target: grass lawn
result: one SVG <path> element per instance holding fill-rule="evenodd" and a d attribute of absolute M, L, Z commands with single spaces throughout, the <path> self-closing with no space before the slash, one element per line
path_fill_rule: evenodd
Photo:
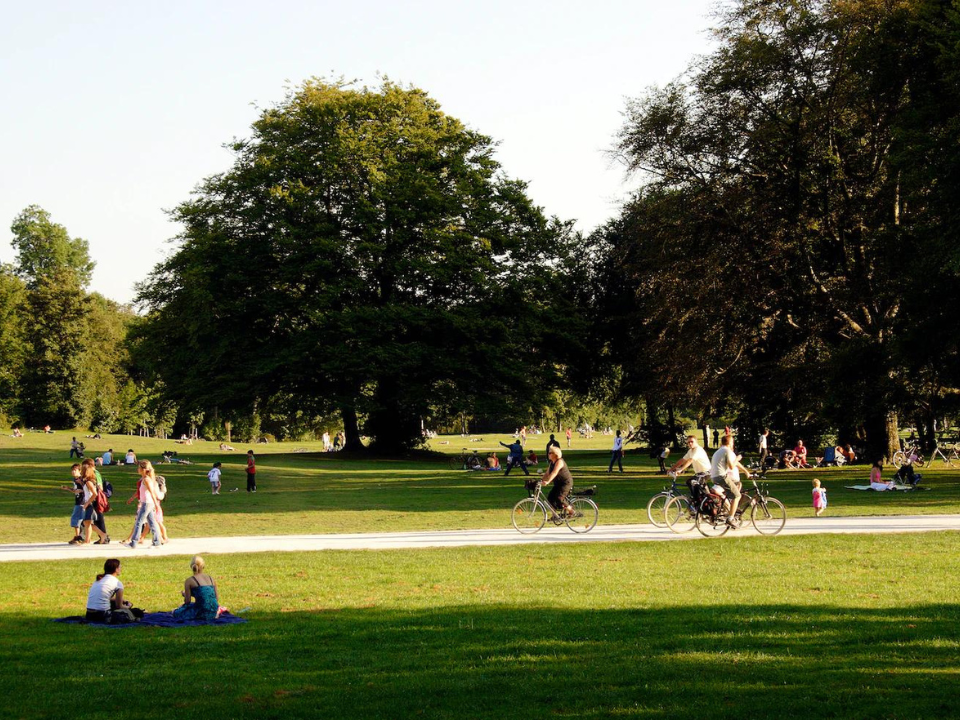
<path fill-rule="evenodd" d="M 119 456 L 132 446 L 141 457 L 157 460 L 163 450 L 175 450 L 194 461 L 194 465 L 157 465 L 170 484 L 164 507 L 171 537 L 509 527 L 511 506 L 524 495 L 520 471 L 510 474 L 451 470 L 444 455 L 416 460 L 373 460 L 319 452 L 320 443 L 282 443 L 257 446 L 258 494 L 245 493 L 245 445 L 231 453 L 218 451 L 216 443 L 200 442 L 189 447 L 155 439 L 107 436 L 102 440 L 86 440 L 88 457 L 100 454 L 111 446 Z M 0 437 L 0 514 L 16 520 L 0 524 L 0 543 L 65 541 L 73 535 L 68 525 L 73 496 L 56 489 L 69 480 L 69 433 L 30 433 L 25 438 Z M 960 471 L 938 465 L 924 472 L 924 483 L 931 491 L 911 493 L 875 493 L 844 490 L 843 485 L 867 482 L 865 465 L 841 469 L 772 472 L 769 476 L 771 493 L 783 501 L 792 516 L 812 514 L 810 479 L 818 476 L 829 491 L 829 514 L 850 515 L 960 513 Z M 664 487 L 665 478 L 656 474 L 656 463 L 641 451 L 631 451 L 626 460 L 627 473 L 607 475 L 609 437 L 598 436 L 588 441 L 574 439 L 574 449 L 565 453 L 578 485 L 597 484 L 601 524 L 646 522 L 645 507 L 649 497 Z M 102 474 L 115 485 L 114 511 L 107 516 L 108 530 L 116 541 L 126 536 L 132 523 L 134 507 L 123 504 L 135 488 L 136 472 L 129 467 L 107 467 Z M 440 453 L 454 454 L 465 446 L 486 454 L 508 436 L 485 436 L 482 442 L 468 442 L 459 437 L 437 438 L 431 446 Z M 224 462 L 224 494 L 211 496 L 205 473 L 216 459 Z M 542 453 L 546 438 L 532 437 L 528 443 Z"/>
<path fill-rule="evenodd" d="M 960 534 L 739 538 L 671 543 L 636 543 L 392 551 L 209 556 L 208 568 L 220 584 L 222 602 L 235 610 L 248 607 L 249 624 L 214 628 L 102 628 L 53 624 L 49 618 L 81 612 L 87 588 L 99 568 L 94 560 L 4 564 L 0 576 L 0 657 L 9 689 L 0 717 L 59 718 L 430 718 L 631 717 L 654 718 L 948 718 L 960 715 L 955 683 L 960 670 L 960 610 L 956 604 L 960 574 Z M 128 597 L 147 609 L 171 609 L 188 570 L 186 558 L 126 558 L 121 575 Z"/>

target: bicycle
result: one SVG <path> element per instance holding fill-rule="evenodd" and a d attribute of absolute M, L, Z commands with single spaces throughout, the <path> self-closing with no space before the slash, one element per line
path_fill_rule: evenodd
<path fill-rule="evenodd" d="M 677 478 L 679 473 L 672 471 L 668 473 L 672 480 L 671 485 L 653 496 L 648 503 L 646 509 L 649 521 L 656 527 L 667 527 L 666 519 L 664 514 L 667 503 L 672 499 L 682 494 L 678 489 Z"/>
<path fill-rule="evenodd" d="M 669 500 L 664 508 L 664 521 L 669 529 L 679 535 L 690 531 L 696 526 L 696 520 L 700 506 L 706 494 L 708 494 L 707 485 L 708 473 L 697 473 L 686 482 L 691 492 L 687 494 L 679 494 Z"/>
<path fill-rule="evenodd" d="M 691 484 L 692 492 L 690 497 L 681 496 L 670 501 L 665 511 L 665 517 L 671 530 L 678 533 L 687 532 L 695 526 L 704 537 L 718 537 L 724 535 L 730 528 L 727 522 L 729 515 L 729 503 L 725 497 L 706 490 L 705 475 L 695 484 Z M 742 492 L 736 516 L 740 521 L 749 506 L 752 526 L 762 535 L 777 535 L 785 525 L 787 513 L 783 503 L 770 496 L 767 488 L 757 484 L 756 477 L 750 476 L 753 488 Z M 697 484 L 701 489 L 700 493 L 696 490 Z M 764 473 L 758 476 L 763 479 Z"/>
<path fill-rule="evenodd" d="M 906 451 L 902 450 L 897 450 L 892 457 L 891 462 L 898 467 L 910 463 L 918 467 L 923 467 L 925 463 L 924 458 L 917 445 L 912 445 Z"/>
<path fill-rule="evenodd" d="M 944 453 L 939 444 L 935 448 L 930 460 L 931 466 L 935 459 L 939 456 L 945 466 L 957 467 L 960 462 L 960 453 L 958 453 L 958 449 L 960 449 L 960 443 L 957 444 L 953 445 L 948 454 Z"/>
<path fill-rule="evenodd" d="M 595 527 L 598 519 L 598 506 L 587 496 L 595 494 L 596 488 L 586 488 L 582 490 L 570 490 L 568 501 L 573 510 L 572 514 L 568 513 L 565 508 L 558 512 L 551 505 L 547 499 L 542 497 L 542 483 L 537 481 L 531 496 L 516 503 L 512 511 L 512 524 L 517 531 L 524 534 L 537 533 L 549 520 L 555 525 L 566 524 L 569 529 L 576 533 L 586 533 Z"/>
<path fill-rule="evenodd" d="M 482 459 L 478 454 L 476 449 L 472 453 L 468 452 L 468 448 L 463 448 L 460 454 L 450 457 L 449 464 L 451 470 L 477 470 L 482 468 L 484 464 Z"/>

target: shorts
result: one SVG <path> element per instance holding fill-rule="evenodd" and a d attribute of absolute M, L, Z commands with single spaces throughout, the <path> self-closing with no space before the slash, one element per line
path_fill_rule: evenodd
<path fill-rule="evenodd" d="M 82 523 L 84 515 L 84 510 L 82 505 L 75 505 L 73 511 L 70 522 L 70 526 L 74 528 L 80 527 Z"/>
<path fill-rule="evenodd" d="M 85 522 L 89 521 L 93 522 L 98 518 L 98 514 L 94 505 L 91 503 L 84 511 L 83 517 L 83 521 Z"/>

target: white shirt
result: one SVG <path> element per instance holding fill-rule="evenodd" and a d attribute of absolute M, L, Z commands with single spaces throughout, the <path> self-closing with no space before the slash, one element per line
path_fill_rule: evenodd
<path fill-rule="evenodd" d="M 739 471 L 736 456 L 729 446 L 721 446 L 714 454 L 711 461 L 710 474 L 711 478 L 722 478 L 728 481 L 739 481 Z"/>
<path fill-rule="evenodd" d="M 761 434 L 759 438 L 759 449 L 764 450 L 768 448 L 767 440 L 767 436 L 765 434 Z"/>
<path fill-rule="evenodd" d="M 614 451 L 619 451 L 622 449 L 623 441 L 622 437 L 615 437 L 612 449 Z"/>
<path fill-rule="evenodd" d="M 106 611 L 111 609 L 110 601 L 116 592 L 123 589 L 123 585 L 115 575 L 111 574 L 107 574 L 92 585 L 88 595 L 86 608 L 90 610 Z"/>
<path fill-rule="evenodd" d="M 131 453 L 128 453 L 125 457 L 125 463 L 128 464 L 133 464 L 136 462 L 136 458 L 135 454 Z"/>
<path fill-rule="evenodd" d="M 220 483 L 221 471 L 219 468 L 212 468 L 208 473 L 208 478 L 211 483 Z"/>
<path fill-rule="evenodd" d="M 703 447 L 696 445 L 689 449 L 683 459 L 692 461 L 691 464 L 695 473 L 708 473 L 711 469 L 711 462 L 709 457 Z"/>

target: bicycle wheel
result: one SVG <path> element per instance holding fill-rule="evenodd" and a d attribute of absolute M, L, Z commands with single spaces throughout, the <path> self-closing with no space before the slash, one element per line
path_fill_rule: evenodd
<path fill-rule="evenodd" d="M 906 460 L 906 454 L 901 450 L 897 450 L 894 454 L 891 460 L 892 464 L 893 464 L 899 467 L 905 464 Z"/>
<path fill-rule="evenodd" d="M 463 460 L 462 456 L 454 456 L 449 459 L 449 466 L 451 470 L 457 470 L 462 469 L 463 465 Z"/>
<path fill-rule="evenodd" d="M 595 503 L 588 498 L 582 497 L 578 497 L 573 499 L 570 503 L 575 512 L 574 517 L 565 518 L 565 522 L 572 531 L 578 533 L 585 533 L 590 531 L 596 525 L 598 518 L 598 509 Z"/>
<path fill-rule="evenodd" d="M 665 521 L 670 530 L 676 533 L 681 534 L 691 531 L 696 525 L 696 515 L 690 504 L 688 498 L 680 495 L 669 500 L 664 510 Z"/>
<path fill-rule="evenodd" d="M 751 510 L 751 521 L 755 529 L 763 535 L 777 535 L 785 525 L 786 517 L 786 511 L 784 505 L 776 498 L 768 497 L 756 503 Z"/>
<path fill-rule="evenodd" d="M 662 528 L 667 526 L 664 514 L 665 507 L 673 496 L 667 492 L 662 492 L 653 496 L 648 503 L 646 509 L 649 522 L 655 526 Z"/>
<path fill-rule="evenodd" d="M 538 501 L 533 498 L 526 498 L 519 501 L 514 507 L 512 513 L 512 524 L 518 532 L 525 534 L 530 534 L 539 531 L 545 524 L 547 517 L 547 510 L 543 503 Z"/>
<path fill-rule="evenodd" d="M 722 512 L 703 512 L 709 508 L 702 506 L 696 517 L 696 526 L 699 532 L 706 537 L 719 537 L 723 535 L 728 531 L 729 527 L 726 523 L 726 514 Z"/>

